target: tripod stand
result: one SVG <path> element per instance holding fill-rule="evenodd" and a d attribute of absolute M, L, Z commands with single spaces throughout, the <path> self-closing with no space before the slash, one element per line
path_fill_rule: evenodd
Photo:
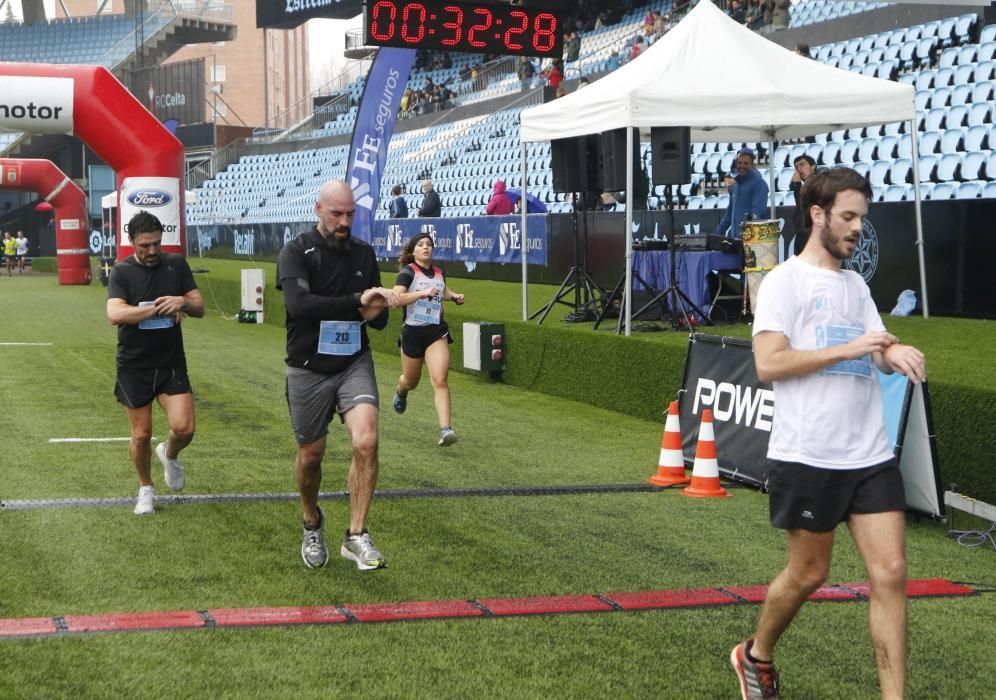
<path fill-rule="evenodd" d="M 572 193 L 573 212 L 572 219 L 575 247 L 575 262 L 566 274 L 557 291 L 549 302 L 529 316 L 529 321 L 539 315 L 538 324 L 542 324 L 549 313 L 556 304 L 561 304 L 569 307 L 573 306 L 573 311 L 562 320 L 577 322 L 594 320 L 596 315 L 594 310 L 605 296 L 605 292 L 588 273 L 586 268 L 579 234 L 577 193 Z M 562 300 L 573 292 L 574 296 L 574 304 Z M 585 231 L 584 240 L 585 247 L 587 242 L 587 221 L 585 220 L 584 227 Z"/>
<path fill-rule="evenodd" d="M 670 265 L 669 286 L 655 296 L 642 307 L 635 312 L 633 316 L 638 316 L 655 304 L 670 297 L 670 307 L 672 318 L 672 326 L 676 331 L 683 323 L 685 328 L 690 330 L 693 326 L 693 320 L 688 311 L 694 312 L 707 325 L 712 325 L 709 317 L 698 308 L 678 285 L 677 263 L 680 246 L 675 232 L 672 191 L 672 185 L 668 184 L 665 188 L 665 209 L 667 213 L 670 235 L 668 250 L 670 259 Z"/>

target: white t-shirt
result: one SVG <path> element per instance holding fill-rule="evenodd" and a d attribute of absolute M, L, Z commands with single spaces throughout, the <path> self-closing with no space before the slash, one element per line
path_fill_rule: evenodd
<path fill-rule="evenodd" d="M 24 238 L 16 238 L 17 245 L 16 252 L 17 255 L 26 255 L 28 251 L 28 239 Z"/>
<path fill-rule="evenodd" d="M 886 434 L 881 390 L 874 362 L 869 354 L 861 359 L 841 362 L 809 375 L 773 382 L 775 402 L 773 422 L 768 451 L 769 458 L 832 469 L 857 469 L 882 463 L 893 456 Z M 793 350 L 814 350 L 845 343 L 869 330 L 878 331 L 885 329 L 866 284 L 860 275 L 848 270 L 835 271 L 818 268 L 793 257 L 766 275 L 760 287 L 753 325 L 753 334 L 768 331 L 783 332 Z"/>

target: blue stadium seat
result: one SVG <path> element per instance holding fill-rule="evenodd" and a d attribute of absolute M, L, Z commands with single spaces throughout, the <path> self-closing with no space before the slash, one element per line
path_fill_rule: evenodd
<path fill-rule="evenodd" d="M 972 35 L 978 19 L 976 14 L 964 14 L 957 18 L 954 28 L 955 41 L 962 44 L 972 41 Z"/>
<path fill-rule="evenodd" d="M 937 161 L 937 156 L 928 154 L 929 155 L 920 155 L 917 168 L 918 177 L 921 183 L 933 181 L 936 179 Z"/>
<path fill-rule="evenodd" d="M 956 180 L 959 166 L 961 161 L 959 154 L 953 153 L 945 153 L 940 156 L 937 165 L 937 180 L 943 182 Z"/>
<path fill-rule="evenodd" d="M 964 145 L 966 152 L 976 152 L 988 149 L 988 140 L 989 132 L 988 125 L 983 124 L 969 126 L 966 131 Z"/>
<path fill-rule="evenodd" d="M 945 121 L 946 111 L 942 108 L 936 108 L 932 107 L 925 115 L 922 129 L 921 130 L 925 132 L 930 131 L 937 131 L 941 129 Z"/>
<path fill-rule="evenodd" d="M 991 61 L 980 62 L 975 67 L 973 77 L 976 82 L 987 81 L 996 78 L 996 60 L 989 60 Z"/>
<path fill-rule="evenodd" d="M 984 43 L 980 43 L 977 55 L 976 60 L 980 62 L 985 61 L 992 60 L 996 54 L 996 42 L 991 41 Z"/>
<path fill-rule="evenodd" d="M 935 74 L 935 71 L 931 69 L 924 69 L 915 74 L 916 76 L 914 85 L 917 90 L 926 90 L 932 88 Z"/>
<path fill-rule="evenodd" d="M 985 171 L 986 179 L 996 181 L 996 150 L 989 152 L 986 156 Z"/>
<path fill-rule="evenodd" d="M 970 127 L 987 125 L 992 123 L 992 117 L 993 103 L 991 99 L 987 101 L 973 104 L 969 108 L 967 119 L 967 123 Z"/>
<path fill-rule="evenodd" d="M 875 157 L 875 152 L 878 145 L 878 139 L 874 138 L 864 138 L 860 143 L 857 156 L 857 160 L 863 162 L 871 162 Z"/>
<path fill-rule="evenodd" d="M 977 45 L 972 44 L 963 46 L 958 49 L 959 52 L 958 57 L 958 65 L 968 65 L 977 61 L 977 52 L 978 48 Z"/>
<path fill-rule="evenodd" d="M 871 185 L 878 188 L 883 187 L 887 184 L 887 180 L 890 170 L 891 162 L 883 160 L 877 160 L 871 164 L 868 174 L 868 179 Z"/>
<path fill-rule="evenodd" d="M 878 139 L 878 143 L 874 155 L 875 159 L 880 160 L 890 160 L 896 157 L 898 145 L 898 137 L 894 136 L 883 136 Z"/>
<path fill-rule="evenodd" d="M 948 182 L 933 183 L 935 184 L 929 190 L 929 196 L 925 199 L 934 200 L 948 200 L 953 199 L 956 187 L 954 183 Z"/>
<path fill-rule="evenodd" d="M 964 181 L 972 181 L 988 179 L 985 171 L 986 161 L 986 157 L 983 153 L 977 152 L 967 152 L 962 155 L 960 167 L 960 179 Z"/>
<path fill-rule="evenodd" d="M 954 195 L 954 199 L 975 199 L 980 197 L 983 189 L 983 184 L 975 181 L 958 183 Z"/>
<path fill-rule="evenodd" d="M 938 38 L 942 46 L 947 47 L 952 46 L 955 40 L 954 29 L 956 22 L 956 18 L 946 18 L 941 20 L 938 29 Z"/>
<path fill-rule="evenodd" d="M 830 141 L 823 145 L 821 156 L 817 160 L 819 165 L 832 166 L 840 162 L 839 158 L 841 147 L 840 143 Z"/>
<path fill-rule="evenodd" d="M 945 126 L 948 128 L 963 126 L 967 126 L 968 108 L 963 105 L 950 107 L 945 118 Z"/>
<path fill-rule="evenodd" d="M 891 184 L 886 187 L 882 196 L 882 201 L 889 202 L 895 202 L 904 201 L 906 197 L 907 186 L 905 185 Z"/>
<path fill-rule="evenodd" d="M 855 139 L 848 139 L 841 144 L 839 155 L 839 163 L 846 164 L 854 163 L 855 161 L 860 143 Z"/>
<path fill-rule="evenodd" d="M 982 198 L 991 199 L 996 198 L 996 181 L 992 181 L 986 183 L 983 188 L 981 195 Z"/>
<path fill-rule="evenodd" d="M 932 94 L 930 102 L 930 106 L 932 109 L 937 108 L 943 108 L 949 106 L 952 93 L 952 87 L 943 86 L 939 87 L 935 86 L 932 90 Z"/>
<path fill-rule="evenodd" d="M 933 91 L 930 89 L 925 89 L 921 90 L 916 90 L 914 98 L 914 106 L 917 111 L 926 111 L 930 106 L 933 95 Z"/>
<path fill-rule="evenodd" d="M 934 61 L 938 47 L 938 41 L 932 38 L 917 40 L 915 48 L 914 55 L 917 65 L 922 66 L 930 66 Z"/>
<path fill-rule="evenodd" d="M 892 162 L 890 167 L 889 180 L 893 185 L 904 184 L 908 182 L 912 182 L 912 161 L 908 158 L 898 158 Z"/>
<path fill-rule="evenodd" d="M 966 84 L 962 84 L 960 85 L 954 85 L 951 89 L 950 106 L 962 106 L 972 102 L 973 86 Z"/>
<path fill-rule="evenodd" d="M 935 130 L 933 131 L 926 131 L 920 134 L 918 138 L 918 150 L 921 155 L 929 155 L 939 152 L 940 148 L 940 131 Z"/>
<path fill-rule="evenodd" d="M 979 41 L 980 44 L 992 41 L 996 41 L 996 24 L 990 24 L 982 28 L 980 32 Z"/>
<path fill-rule="evenodd" d="M 938 67 L 941 68 L 953 67 L 957 65 L 959 53 L 958 49 L 954 47 L 950 47 L 942 50 L 938 59 Z"/>
<path fill-rule="evenodd" d="M 941 153 L 956 153 L 963 150 L 963 141 L 966 129 L 958 127 L 956 128 L 947 129 L 941 133 L 940 146 Z"/>

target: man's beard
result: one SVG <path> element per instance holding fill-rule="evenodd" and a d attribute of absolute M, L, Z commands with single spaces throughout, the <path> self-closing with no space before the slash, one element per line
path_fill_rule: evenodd
<path fill-rule="evenodd" d="M 845 245 L 845 239 L 835 240 L 832 234 L 828 223 L 825 223 L 820 233 L 820 240 L 825 250 L 838 260 L 843 261 L 851 257 L 851 254 L 845 253 L 843 246 Z"/>
<path fill-rule="evenodd" d="M 340 253 L 345 253 L 350 250 L 351 230 L 348 226 L 340 226 L 334 229 L 329 239 L 330 246 L 333 251 Z M 345 236 L 337 235 L 344 232 Z"/>

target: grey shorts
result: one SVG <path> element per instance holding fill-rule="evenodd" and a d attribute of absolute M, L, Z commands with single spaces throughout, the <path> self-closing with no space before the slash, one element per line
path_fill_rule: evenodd
<path fill-rule="evenodd" d="M 838 470 L 818 468 L 802 464 L 768 459 L 769 512 L 771 524 L 778 529 L 801 529 L 813 532 L 829 532 L 851 515 L 897 511 L 904 511 L 906 506 L 903 479 L 896 460 L 892 458 L 881 464 L 859 469 Z"/>
<path fill-rule="evenodd" d="M 337 412 L 341 418 L 347 411 L 359 404 L 370 404 L 379 408 L 379 396 L 371 353 L 366 352 L 341 373 L 328 375 L 301 368 L 286 366 L 286 395 L 295 438 L 299 445 L 311 443 L 325 436 L 328 432 L 328 427 Z"/>

